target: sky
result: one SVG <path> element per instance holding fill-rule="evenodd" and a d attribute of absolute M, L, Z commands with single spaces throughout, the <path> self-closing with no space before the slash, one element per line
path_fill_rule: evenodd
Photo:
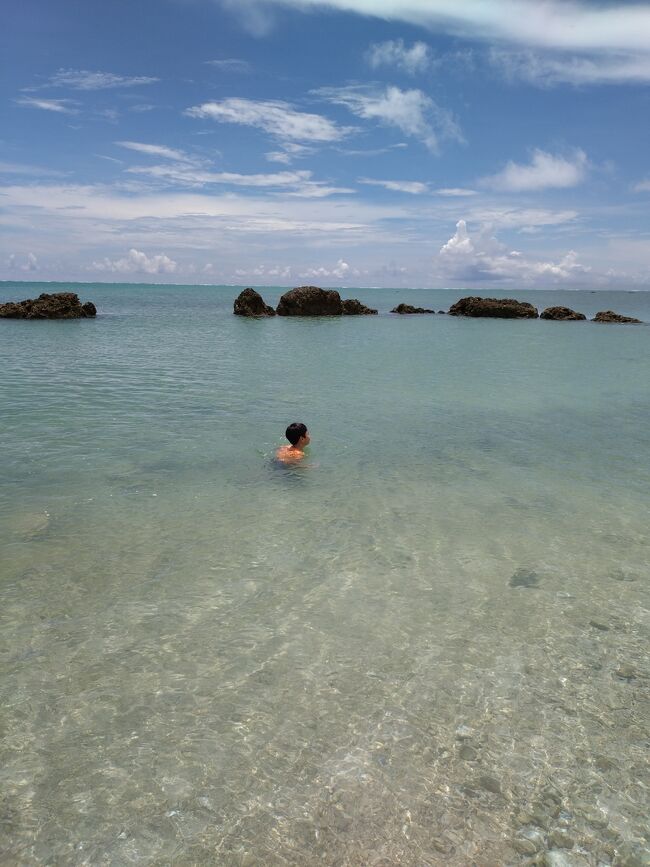
<path fill-rule="evenodd" d="M 650 289 L 650 3 L 596 0 L 146 0 L 23 0 L 5 6 L 0 36 L 0 279 L 276 285 L 514 288 Z"/>

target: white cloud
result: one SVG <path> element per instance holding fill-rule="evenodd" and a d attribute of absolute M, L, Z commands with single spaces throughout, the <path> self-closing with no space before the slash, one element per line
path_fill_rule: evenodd
<path fill-rule="evenodd" d="M 79 110 L 73 106 L 77 105 L 74 101 L 66 99 L 44 99 L 29 97 L 25 97 L 15 100 L 17 104 L 28 107 L 59 113 L 74 115 L 78 114 Z"/>
<path fill-rule="evenodd" d="M 571 250 L 555 262 L 535 259 L 515 250 L 509 250 L 502 244 L 485 228 L 475 237 L 470 236 L 465 220 L 459 220 L 456 226 L 456 232 L 440 249 L 436 262 L 442 273 L 455 280 L 471 282 L 502 281 L 514 281 L 544 285 L 551 283 L 569 283 L 578 282 L 590 273 L 591 269 L 580 264 L 576 253 Z"/>
<path fill-rule="evenodd" d="M 566 54 L 512 51 L 499 48 L 492 48 L 489 53 L 490 62 L 509 79 L 516 80 L 520 79 L 539 86 L 548 87 L 565 83 L 577 85 L 640 83 L 650 82 L 650 53 L 645 54 L 637 52 L 626 53 L 614 52 L 572 55 Z"/>
<path fill-rule="evenodd" d="M 465 188 L 440 188 L 433 191 L 435 194 L 444 197 L 466 197 L 476 195 L 477 191 Z"/>
<path fill-rule="evenodd" d="M 0 161 L 0 174 L 10 174 L 30 176 L 53 177 L 63 177 L 66 173 L 48 168 L 26 164 L 6 162 Z"/>
<path fill-rule="evenodd" d="M 416 195 L 424 193 L 428 191 L 428 185 L 425 183 L 413 181 L 380 180 L 367 178 L 359 178 L 359 183 L 369 185 L 380 186 L 392 191 L 404 192 Z"/>
<path fill-rule="evenodd" d="M 130 141 L 116 141 L 115 144 L 121 147 L 125 148 L 148 155 L 185 162 L 189 162 L 187 156 L 181 151 L 164 146 Z"/>
<path fill-rule="evenodd" d="M 296 158 L 307 156 L 314 152 L 314 148 L 299 144 L 295 142 L 282 142 L 282 151 L 277 151 L 267 152 L 265 155 L 268 161 L 273 162 L 277 162 L 283 164 L 289 164 Z"/>
<path fill-rule="evenodd" d="M 208 65 L 213 66 L 223 71 L 242 74 L 251 72 L 251 65 L 245 60 L 230 58 L 231 59 L 211 60 L 204 62 Z"/>
<path fill-rule="evenodd" d="M 426 71 L 432 63 L 430 48 L 427 44 L 420 41 L 414 43 L 411 48 L 407 48 L 401 39 L 372 44 L 366 55 L 369 65 L 374 69 L 384 66 L 393 66 L 411 75 Z"/>
<path fill-rule="evenodd" d="M 650 178 L 639 182 L 632 187 L 635 192 L 650 192 Z"/>
<path fill-rule="evenodd" d="M 650 6 L 646 3 L 580 0 L 493 0 L 489 3 L 484 0 L 418 0 L 258 0 L 257 7 L 279 5 L 306 10 L 325 7 L 393 21 L 400 21 L 427 28 L 434 32 L 444 32 L 463 37 L 490 41 L 497 40 L 521 45 L 571 50 L 618 51 L 650 52 Z"/>
<path fill-rule="evenodd" d="M 107 258 L 92 263 L 92 269 L 99 271 L 105 271 L 121 273 L 133 273 L 162 274 L 175 273 L 179 264 L 164 254 L 159 254 L 149 257 L 143 252 L 131 248 L 125 257 L 115 260 L 111 260 Z"/>
<path fill-rule="evenodd" d="M 49 79 L 50 86 L 65 87 L 86 91 L 145 85 L 157 82 L 158 78 L 146 76 L 124 76 L 111 73 L 99 72 L 94 72 L 86 70 L 61 69 Z"/>
<path fill-rule="evenodd" d="M 338 127 L 335 123 L 320 115 L 297 111 L 286 102 L 278 101 L 258 101 L 242 98 L 228 98 L 221 101 L 208 102 L 187 109 L 185 115 L 198 118 L 208 118 L 221 122 L 233 123 L 256 127 L 281 140 L 293 141 L 330 142 L 339 140 L 351 131 L 347 128 Z"/>
<path fill-rule="evenodd" d="M 157 107 L 155 105 L 147 103 L 140 103 L 130 106 L 128 109 L 129 111 L 137 113 L 143 113 L 151 111 Z"/>
<path fill-rule="evenodd" d="M 536 191 L 552 188 L 564 188 L 576 186 L 584 179 L 587 167 L 587 156 L 582 150 L 576 150 L 570 159 L 548 153 L 539 149 L 534 149 L 530 164 L 518 164 L 510 160 L 499 174 L 481 179 L 481 184 L 494 190 L 511 192 Z"/>
<path fill-rule="evenodd" d="M 417 89 L 404 91 L 394 86 L 389 86 L 382 90 L 366 85 L 357 85 L 338 88 L 321 88 L 314 92 L 333 103 L 344 105 L 356 116 L 366 119 L 377 120 L 387 125 L 396 127 L 404 133 L 422 141 L 433 153 L 438 151 L 440 139 L 448 139 L 463 140 L 459 127 L 449 112 L 441 108 L 423 92 Z"/>
<path fill-rule="evenodd" d="M 18 264 L 18 256 L 13 253 L 8 256 L 6 262 L 7 268 L 12 271 L 18 269 L 24 272 L 33 272 L 39 270 L 38 258 L 30 251 L 24 258 L 22 264 Z"/>

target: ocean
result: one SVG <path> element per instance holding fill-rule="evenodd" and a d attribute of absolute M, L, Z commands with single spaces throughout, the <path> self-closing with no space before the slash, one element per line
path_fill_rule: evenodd
<path fill-rule="evenodd" d="M 589 315 L 608 308 L 650 322 L 650 292 L 352 289 L 341 292 L 379 309 L 379 317 L 247 320 L 231 315 L 237 287 L 75 284 L 70 288 L 97 305 L 97 319 L 59 322 L 0 321 L 0 732 L 0 863 L 14 865 L 418 865 L 622 865 L 649 864 L 648 742 L 650 515 L 650 326 L 389 315 L 399 301 L 442 310 L 467 293 L 519 298 L 541 308 L 562 303 Z M 303 466 L 277 466 L 272 457 L 291 421 L 306 422 L 313 440 Z M 66 286 L 2 283 L 0 301 L 18 300 Z M 274 305 L 283 289 L 259 290 Z"/>

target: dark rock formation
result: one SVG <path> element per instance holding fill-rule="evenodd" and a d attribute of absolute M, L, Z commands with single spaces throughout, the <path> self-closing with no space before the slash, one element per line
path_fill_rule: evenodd
<path fill-rule="evenodd" d="M 503 318 L 538 318 L 538 312 L 534 306 L 526 302 L 520 302 L 514 299 L 504 299 L 486 298 L 469 296 L 461 299 L 449 308 L 449 315 L 476 317 Z"/>
<path fill-rule="evenodd" d="M 366 306 L 356 299 L 347 299 L 342 301 L 343 307 L 343 315 L 375 315 L 379 312 L 375 309 L 372 309 Z"/>
<path fill-rule="evenodd" d="M 273 308 L 265 304 L 261 295 L 252 288 L 246 288 L 239 294 L 234 303 L 234 314 L 247 317 L 257 317 L 274 316 L 275 312 Z"/>
<path fill-rule="evenodd" d="M 401 303 L 391 310 L 391 313 L 404 314 L 434 314 L 435 310 L 417 307 L 407 304 Z"/>
<path fill-rule="evenodd" d="M 596 313 L 596 315 L 592 321 L 606 323 L 639 323 L 642 321 L 636 318 L 624 316 L 616 313 L 610 310 L 606 311 L 600 311 Z"/>
<path fill-rule="evenodd" d="M 39 319 L 66 319 L 96 317 L 96 307 L 91 301 L 81 304 L 76 293 L 66 292 L 49 294 L 43 293 L 36 299 L 29 299 L 18 302 L 10 302 L 0 305 L 0 318 Z"/>
<path fill-rule="evenodd" d="M 305 286 L 292 289 L 282 296 L 277 308 L 277 314 L 281 316 L 339 316 L 343 314 L 343 303 L 338 292 L 334 290 L 326 290 L 313 286 Z"/>
<path fill-rule="evenodd" d="M 563 321 L 585 320 L 586 316 L 567 307 L 561 306 L 554 306 L 547 308 L 540 314 L 540 318 L 548 320 Z"/>

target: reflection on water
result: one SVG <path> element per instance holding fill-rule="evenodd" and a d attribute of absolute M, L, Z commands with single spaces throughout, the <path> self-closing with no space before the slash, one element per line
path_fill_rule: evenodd
<path fill-rule="evenodd" d="M 7 384 L 0 443 L 6 482 L 0 515 L 0 631 L 2 754 L 0 758 L 0 862 L 9 864 L 456 865 L 635 865 L 648 863 L 648 509 L 650 489 L 647 328 L 615 341 L 605 329 L 540 330 L 541 323 L 468 323 L 404 323 L 378 318 L 366 343 L 367 323 L 268 323 L 265 332 L 222 316 L 209 323 L 182 320 L 159 341 L 166 320 L 139 321 L 135 298 L 132 321 L 110 334 L 29 338 L 13 330 L 0 351 Z M 316 434 L 306 465 L 277 465 L 272 457 L 288 420 L 299 414 Z M 311 362 L 286 389 L 281 375 L 288 341 Z"/>

